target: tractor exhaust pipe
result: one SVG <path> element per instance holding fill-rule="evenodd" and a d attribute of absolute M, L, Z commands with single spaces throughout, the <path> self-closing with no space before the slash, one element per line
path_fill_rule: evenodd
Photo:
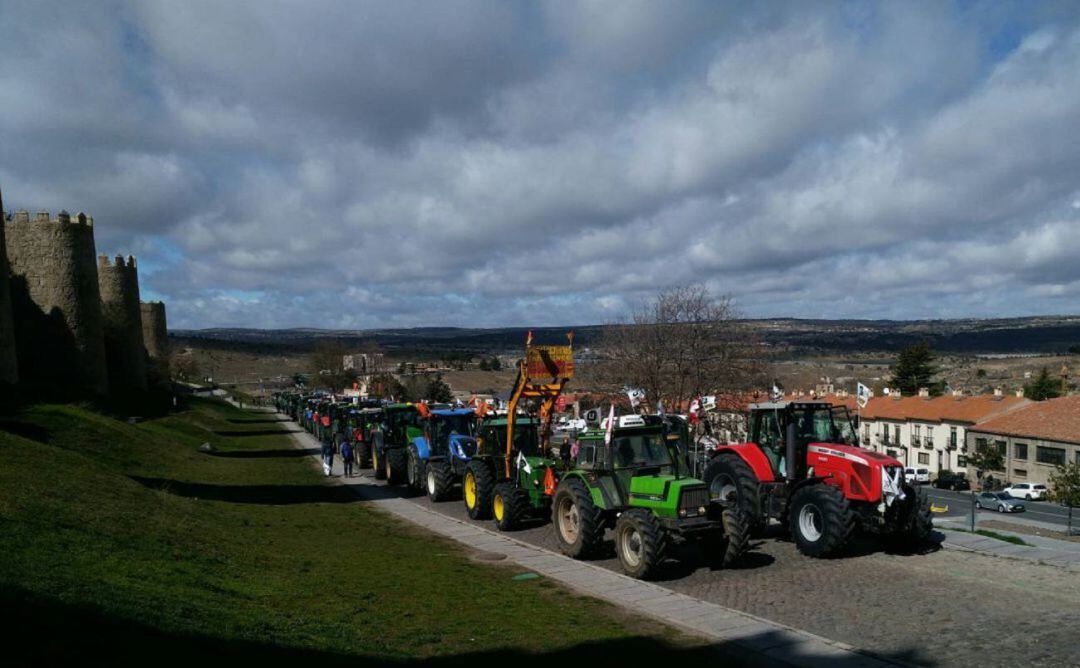
<path fill-rule="evenodd" d="M 785 437 L 786 455 L 786 478 L 789 482 L 797 480 L 797 471 L 798 465 L 796 459 L 796 444 L 795 440 L 796 434 L 796 425 L 792 422 L 787 425 Z"/>

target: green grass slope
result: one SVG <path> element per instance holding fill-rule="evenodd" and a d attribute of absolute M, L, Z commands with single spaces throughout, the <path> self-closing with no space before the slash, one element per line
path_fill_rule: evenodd
<path fill-rule="evenodd" d="M 0 648 L 10 665 L 37 663 L 179 664 L 254 661 L 273 664 L 435 661 L 439 663 L 499 664 L 629 656 L 639 659 L 670 657 L 673 651 L 690 660 L 706 650 L 679 639 L 676 649 L 656 637 L 671 630 L 621 613 L 605 603 L 571 595 L 547 580 L 513 581 L 514 569 L 475 563 L 461 547 L 410 528 L 360 502 L 347 489 L 329 484 L 288 440 L 292 424 L 216 402 L 196 401 L 179 414 L 134 425 L 71 406 L 39 405 L 0 419 L 0 625 L 9 639 Z M 198 451 L 204 441 L 215 445 L 214 454 Z"/>

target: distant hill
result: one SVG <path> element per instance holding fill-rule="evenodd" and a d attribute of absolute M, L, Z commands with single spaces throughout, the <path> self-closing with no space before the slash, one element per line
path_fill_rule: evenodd
<path fill-rule="evenodd" d="M 859 352 L 892 351 L 914 342 L 927 341 L 936 351 L 953 353 L 1064 353 L 1072 346 L 1080 345 L 1080 316 L 1037 316 L 1022 318 L 900 321 L 884 320 L 817 320 L 782 318 L 743 321 L 758 331 L 763 343 L 771 347 L 791 348 L 801 352 Z M 482 352 L 515 350 L 522 346 L 529 327 L 484 328 L 424 327 L 402 329 L 337 330 L 308 328 L 270 330 L 235 328 L 191 330 L 174 330 L 170 336 L 182 340 L 229 343 L 242 347 L 253 345 L 282 350 L 309 350 L 320 340 L 335 339 L 353 347 L 375 343 L 388 352 L 404 354 L 422 354 L 435 348 Z M 569 329 L 575 331 L 575 345 L 586 346 L 595 344 L 605 325 L 532 328 L 537 342 L 561 343 Z"/>

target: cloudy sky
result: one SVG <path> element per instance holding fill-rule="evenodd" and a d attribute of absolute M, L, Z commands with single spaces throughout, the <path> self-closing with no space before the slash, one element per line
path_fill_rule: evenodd
<path fill-rule="evenodd" d="M 171 326 L 350 327 L 586 324 L 609 321 L 658 288 L 697 280 L 733 296 L 746 316 L 909 318 L 1080 313 L 1080 6 L 1076 3 L 765 3 L 589 1 L 286 2 L 273 0 L 94 1 L 0 0 L 0 182 L 8 209 L 84 210 L 95 216 L 99 251 L 137 254 L 144 296 L 167 300 Z"/>

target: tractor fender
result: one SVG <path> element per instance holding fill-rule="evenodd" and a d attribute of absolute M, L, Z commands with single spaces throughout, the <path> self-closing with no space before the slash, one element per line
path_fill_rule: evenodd
<path fill-rule="evenodd" d="M 594 504 L 597 508 L 606 509 L 612 505 L 605 496 L 601 485 L 597 484 L 594 480 L 590 480 L 591 476 L 582 471 L 572 470 L 562 474 L 560 481 L 572 478 L 577 478 L 581 480 L 589 491 Z"/>
<path fill-rule="evenodd" d="M 451 457 L 461 461 L 469 461 L 472 454 L 477 451 L 477 443 L 475 439 L 469 436 L 463 435 L 451 435 L 449 439 L 449 446 Z"/>
<path fill-rule="evenodd" d="M 720 445 L 714 450 L 713 457 L 726 453 L 730 453 L 741 458 L 751 469 L 759 482 L 773 482 L 775 479 L 771 465 L 768 459 L 757 444 L 751 443 L 733 445 Z"/>
<path fill-rule="evenodd" d="M 430 455 L 430 450 L 428 440 L 422 436 L 412 438 L 412 444 L 416 447 L 419 458 L 426 461 Z"/>

